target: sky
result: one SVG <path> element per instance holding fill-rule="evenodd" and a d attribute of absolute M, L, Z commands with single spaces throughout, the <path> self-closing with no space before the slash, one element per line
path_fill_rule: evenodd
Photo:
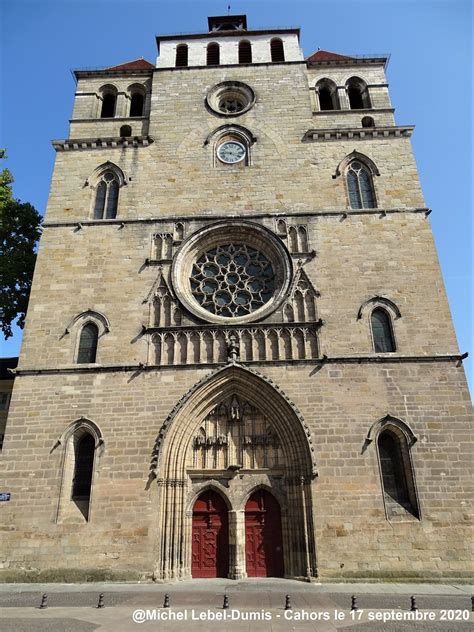
<path fill-rule="evenodd" d="M 301 26 L 301 44 L 306 57 L 319 48 L 349 55 L 391 54 L 387 79 L 398 125 L 417 125 L 412 140 L 427 207 L 434 209 L 430 218 L 461 353 L 468 351 L 473 354 L 472 270 L 473 266 L 472 183 L 472 54 L 473 9 L 471 0 L 377 0 L 372 2 L 361 0 L 288 0 L 284 2 L 269 0 L 230 1 L 232 14 L 247 14 L 249 28 Z M 0 146 L 7 148 L 8 160 L 1 162 L 13 172 L 15 197 L 31 203 L 43 214 L 46 207 L 55 154 L 50 141 L 67 137 L 75 89 L 71 69 L 110 66 L 142 56 L 152 62 L 156 60 L 155 34 L 207 31 L 207 16 L 227 14 L 228 1 L 65 0 L 50 2 L 39 0 L 0 0 L 1 69 L 0 84 Z M 5 342 L 0 338 L 0 356 L 19 355 L 21 332 L 17 329 L 14 337 Z M 474 379 L 473 360 L 471 356 L 464 362 L 473 393 Z"/>

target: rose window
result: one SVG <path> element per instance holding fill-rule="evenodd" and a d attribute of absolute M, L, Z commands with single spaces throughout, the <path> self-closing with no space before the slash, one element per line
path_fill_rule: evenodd
<path fill-rule="evenodd" d="M 225 98 L 219 102 L 219 108 L 222 112 L 227 113 L 237 113 L 244 109 L 245 105 L 238 100 L 234 98 L 235 99 L 229 98 Z"/>
<path fill-rule="evenodd" d="M 275 290 L 275 275 L 272 265 L 267 257 L 256 249 L 244 244 L 224 244 L 211 249 L 200 256 L 193 265 L 190 278 L 192 294 L 201 306 L 207 311 L 219 316 L 228 317 L 244 316 L 262 307 L 272 298 Z"/>

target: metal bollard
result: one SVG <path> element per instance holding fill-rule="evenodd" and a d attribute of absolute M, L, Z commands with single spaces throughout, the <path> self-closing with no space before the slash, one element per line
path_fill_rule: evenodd
<path fill-rule="evenodd" d="M 97 608 L 104 608 L 104 594 L 100 592 L 98 600 Z"/>
<path fill-rule="evenodd" d="M 411 602 L 411 606 L 410 610 L 413 612 L 418 610 L 417 603 L 416 605 L 416 600 L 414 596 L 411 596 L 410 598 Z"/>
<path fill-rule="evenodd" d="M 228 609 L 229 607 L 229 601 L 227 593 L 226 595 L 225 593 L 223 601 L 223 605 L 222 608 L 224 609 Z"/>
<path fill-rule="evenodd" d="M 47 604 L 47 595 L 46 593 L 42 595 L 41 602 L 39 606 L 40 609 L 44 609 L 48 607 Z"/>
<path fill-rule="evenodd" d="M 169 608 L 170 606 L 170 599 L 169 594 L 165 594 L 164 599 L 163 607 L 165 608 Z"/>
<path fill-rule="evenodd" d="M 351 600 L 351 611 L 356 611 L 358 610 L 357 599 L 355 595 L 352 595 Z"/>
<path fill-rule="evenodd" d="M 285 598 L 285 610 L 290 610 L 292 609 L 291 604 L 291 600 L 290 595 L 286 595 Z"/>

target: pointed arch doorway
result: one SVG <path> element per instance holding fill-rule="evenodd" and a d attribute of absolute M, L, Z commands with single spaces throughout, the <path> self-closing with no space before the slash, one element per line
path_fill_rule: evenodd
<path fill-rule="evenodd" d="M 194 503 L 192 519 L 192 578 L 228 577 L 229 567 L 228 511 L 225 501 L 215 490 L 209 489 L 201 494 Z"/>
<path fill-rule="evenodd" d="M 274 496 L 264 489 L 259 489 L 252 494 L 245 505 L 245 537 L 246 559 L 246 571 L 248 577 L 280 577 L 284 576 L 283 544 L 280 506 Z"/>
<path fill-rule="evenodd" d="M 297 410 L 272 382 L 241 365 L 232 364 L 217 370 L 193 386 L 181 400 L 163 426 L 157 438 L 154 468 L 157 478 L 156 508 L 158 508 L 156 578 L 163 579 L 222 576 L 240 580 L 248 576 L 246 568 L 246 505 L 253 493 L 259 490 L 268 490 L 269 497 L 263 498 L 262 493 L 248 512 L 249 526 L 264 549 L 264 560 L 254 564 L 251 576 L 284 576 L 298 578 L 310 578 L 317 575 L 317 569 L 311 486 L 316 473 L 316 468 L 309 430 Z M 214 497 L 211 508 L 195 502 L 211 489 L 224 503 Z M 262 519 L 270 525 L 278 523 L 281 535 L 268 537 L 266 527 L 258 522 Z M 213 533 L 218 524 L 229 539 L 226 545 L 217 546 L 221 531 Z M 227 553 L 225 562 L 219 559 L 220 551 Z M 211 559 L 207 563 L 204 559 L 208 552 Z"/>

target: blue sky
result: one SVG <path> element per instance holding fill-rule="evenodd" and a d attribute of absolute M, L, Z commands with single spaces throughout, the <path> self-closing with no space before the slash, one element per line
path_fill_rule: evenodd
<path fill-rule="evenodd" d="M 430 217 L 461 352 L 473 352 L 472 295 L 472 6 L 471 0 L 343 1 L 256 0 L 231 2 L 231 13 L 247 13 L 249 28 L 280 26 L 301 26 L 301 43 L 306 56 L 319 48 L 347 54 L 391 53 L 388 78 L 397 124 L 416 124 L 413 144 L 427 205 L 434 210 Z M 1 78 L 0 143 L 8 152 L 7 165 L 15 177 L 14 192 L 16 197 L 32 203 L 43 214 L 46 206 L 54 160 L 50 140 L 67 137 L 75 87 L 70 69 L 113 65 L 142 56 L 154 63 L 156 56 L 155 34 L 160 33 L 199 32 L 206 30 L 207 16 L 227 14 L 228 1 L 181 1 L 63 0 L 56 2 L 17 0 L 0 0 L 1 36 Z M 17 355 L 22 338 L 19 331 L 12 339 L 1 343 L 1 355 Z M 464 363 L 472 386 L 473 381 L 472 357 Z"/>

